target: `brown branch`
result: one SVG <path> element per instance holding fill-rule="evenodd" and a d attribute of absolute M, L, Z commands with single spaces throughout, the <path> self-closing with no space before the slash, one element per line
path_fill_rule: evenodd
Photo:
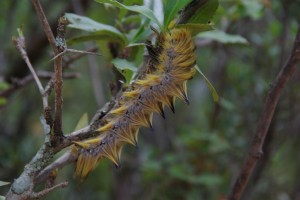
<path fill-rule="evenodd" d="M 55 55 L 57 55 L 59 52 L 56 46 L 56 43 L 55 38 L 52 31 L 47 19 L 44 12 L 39 0 L 32 0 L 33 4 L 39 19 L 41 22 L 46 35 L 48 40 Z"/>
<path fill-rule="evenodd" d="M 62 72 L 62 56 L 58 56 L 55 60 L 54 70 L 55 74 L 55 79 L 54 83 L 55 91 L 55 112 L 54 131 L 55 135 L 59 136 L 63 136 L 62 129 L 62 110 L 63 102 L 62 89 L 63 85 Z M 65 17 L 60 17 L 57 32 L 56 44 L 58 51 L 59 52 L 55 52 L 55 56 L 56 55 L 66 50 L 67 48 L 65 40 L 66 25 L 69 23 Z"/>
<path fill-rule="evenodd" d="M 257 127 L 255 135 L 253 140 L 248 154 L 245 160 L 240 173 L 234 185 L 229 198 L 231 200 L 239 200 L 254 169 L 258 160 L 263 154 L 263 145 L 271 122 L 277 105 L 279 100 L 280 95 L 285 85 L 295 71 L 297 65 L 300 61 L 300 28 L 299 26 L 292 51 L 288 60 L 284 67 L 282 68 L 274 81 L 268 93 Z"/>

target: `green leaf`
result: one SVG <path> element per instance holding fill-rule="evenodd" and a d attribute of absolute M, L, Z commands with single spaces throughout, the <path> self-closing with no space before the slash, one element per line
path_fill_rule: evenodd
<path fill-rule="evenodd" d="M 229 44 L 248 44 L 248 42 L 244 37 L 237 35 L 228 34 L 224 32 L 219 30 L 215 30 L 207 33 L 201 33 L 197 35 L 198 38 L 202 38 L 209 39 L 220 42 L 220 43 Z"/>
<path fill-rule="evenodd" d="M 88 114 L 86 113 L 84 113 L 79 120 L 75 128 L 75 131 L 83 128 L 87 126 L 88 124 Z"/>
<path fill-rule="evenodd" d="M 177 13 L 188 4 L 191 0 L 175 0 L 171 1 L 169 0 L 164 7 L 164 27 L 167 28 L 172 20 L 173 20 Z"/>
<path fill-rule="evenodd" d="M 201 0 L 204 2 L 203 4 L 195 13 L 188 21 L 187 23 L 195 23 L 206 24 L 210 22 L 214 15 L 219 5 L 219 1 L 217 0 Z"/>
<path fill-rule="evenodd" d="M 0 181 L 0 187 L 3 186 L 11 184 L 9 183 L 11 182 Z"/>
<path fill-rule="evenodd" d="M 110 38 L 113 37 L 117 37 L 122 40 L 125 42 L 123 43 L 127 43 L 127 40 L 124 34 L 123 34 L 117 29 L 112 26 L 100 23 L 93 20 L 87 17 L 81 16 L 74 14 L 68 13 L 64 15 L 68 20 L 71 23 L 67 26 L 70 28 L 72 28 L 90 32 L 96 33 L 96 35 L 107 36 Z"/>
<path fill-rule="evenodd" d="M 137 69 L 133 63 L 128 61 L 128 60 L 117 58 L 115 59 L 113 59 L 112 62 L 118 70 L 121 74 L 122 73 L 126 80 L 126 83 L 129 84 L 132 78 L 133 74 L 137 72 Z"/>
<path fill-rule="evenodd" d="M 0 200 L 5 200 L 5 196 L 1 196 L 0 194 Z"/>
<path fill-rule="evenodd" d="M 209 31 L 213 30 L 213 29 L 212 25 L 208 24 L 193 24 L 189 23 L 187 24 L 180 24 L 176 25 L 176 27 L 181 28 L 185 28 L 189 30 L 190 30 L 190 31 L 192 35 L 193 36 L 199 33 L 200 32 Z"/>
<path fill-rule="evenodd" d="M 118 37 L 114 37 L 114 35 L 113 34 L 109 34 L 109 32 L 101 31 L 93 33 L 84 35 L 74 37 L 67 40 L 67 44 L 70 45 L 83 42 L 90 41 L 96 41 L 94 40 L 103 41 L 110 41 L 118 43 L 122 46 L 126 46 L 127 43 L 128 45 L 127 38 L 125 42 L 124 40 Z"/>
<path fill-rule="evenodd" d="M 115 6 L 119 8 L 124 9 L 138 13 L 143 15 L 158 25 L 161 30 L 162 30 L 162 26 L 161 24 L 155 16 L 153 12 L 153 11 L 148 8 L 144 6 L 135 5 L 131 6 L 127 6 L 118 2 L 119 1 L 113 0 L 96 0 L 96 2 L 101 3 L 107 3 Z"/>
<path fill-rule="evenodd" d="M 219 101 L 219 96 L 216 91 L 212 84 L 210 82 L 203 73 L 197 65 L 195 65 L 196 70 L 197 70 L 204 79 L 206 83 L 212 94 L 214 101 L 217 102 Z"/>

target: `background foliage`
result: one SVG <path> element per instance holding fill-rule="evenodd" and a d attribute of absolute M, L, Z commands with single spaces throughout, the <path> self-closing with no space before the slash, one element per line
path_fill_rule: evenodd
<path fill-rule="evenodd" d="M 138 150 L 130 146 L 125 147 L 122 158 L 122 167 L 118 170 L 107 160 L 103 161 L 83 183 L 72 178 L 68 187 L 51 193 L 47 198 L 72 199 L 166 199 L 223 199 L 227 194 L 240 169 L 243 159 L 247 152 L 266 93 L 279 69 L 284 63 L 290 50 L 296 31 L 300 8 L 299 1 L 237 0 L 222 0 L 213 21 L 216 31 L 204 32 L 195 37 L 197 48 L 197 62 L 202 71 L 206 74 L 218 91 L 220 98 L 219 104 L 214 103 L 209 90 L 202 79 L 197 76 L 189 83 L 190 106 L 176 102 L 176 115 L 166 111 L 167 120 L 162 120 L 160 116 L 154 116 L 154 131 L 142 129 L 139 139 Z M 123 10 L 107 4 L 103 5 L 92 1 L 73 0 L 65 2 L 59 1 L 42 2 L 49 20 L 55 30 L 57 18 L 64 13 L 74 13 L 89 17 L 90 23 L 73 23 L 68 30 L 68 43 L 72 48 L 85 49 L 90 46 L 98 46 L 103 57 L 93 57 L 96 70 L 90 66 L 88 57 L 79 60 L 72 64 L 68 70 L 81 73 L 80 79 L 64 80 L 64 107 L 63 124 L 65 133 L 73 131 L 82 115 L 86 112 L 90 118 L 110 98 L 109 85 L 114 79 L 111 62 L 124 68 L 128 83 L 134 67 L 141 65 L 144 46 L 140 44 L 152 33 L 149 27 L 152 21 L 135 12 Z M 283 94 L 265 144 L 265 155 L 260 161 L 243 199 L 300 199 L 300 181 L 299 133 L 300 107 L 299 82 L 300 74 L 298 70 Z M 1 110 L 0 121 L 0 180 L 11 181 L 19 174 L 43 141 L 42 128 L 39 121 L 42 108 L 41 98 L 35 85 L 32 83 L 6 97 L 0 97 Z M 0 33 L 1 37 L 0 62 L 0 92 L 11 86 L 13 78 L 21 78 L 30 73 L 12 45 L 10 38 L 16 34 L 16 28 L 23 24 L 29 56 L 37 69 L 51 71 L 52 64 L 49 60 L 49 46 L 31 4 L 26 0 L 12 1 L 4 0 L 0 9 Z M 125 45 L 132 45 L 129 51 L 122 52 L 128 63 L 119 58 L 113 60 L 113 56 L 107 47 L 109 41 L 117 42 L 119 52 Z M 156 2 L 147 4 L 161 24 L 167 25 L 170 19 L 165 15 L 166 22 L 162 22 L 161 7 Z M 69 166 L 58 173 L 59 180 L 70 179 L 74 170 L 74 166 Z M 124 4 L 129 5 L 133 3 L 143 5 L 141 0 L 123 0 Z M 164 8 L 163 13 L 173 13 L 168 7 L 168 1 L 163 1 Z M 5 194 L 8 187 L 0 187 L 0 194 Z M 69 19 L 76 18 L 73 14 L 67 14 Z M 95 78 L 100 84 L 94 86 Z"/>

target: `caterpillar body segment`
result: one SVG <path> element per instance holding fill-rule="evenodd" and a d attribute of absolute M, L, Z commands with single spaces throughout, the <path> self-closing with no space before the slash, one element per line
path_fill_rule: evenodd
<path fill-rule="evenodd" d="M 195 70 L 194 66 L 196 62 L 195 51 L 195 46 L 188 30 L 184 29 L 174 29 L 169 32 L 157 34 L 157 43 L 154 47 L 150 42 L 145 43 L 151 58 L 149 64 L 150 70 L 139 79 L 134 81 L 131 85 L 129 89 L 122 94 L 117 101 L 116 105 L 104 118 L 106 123 L 98 129 L 99 133 L 97 137 L 91 139 L 78 142 L 74 142 L 73 149 L 79 155 L 77 161 L 75 175 L 79 176 L 83 178 L 87 176 L 90 171 L 95 167 L 100 159 L 107 158 L 113 162 L 117 166 L 119 166 L 121 152 L 124 144 L 127 143 L 137 146 L 138 131 L 141 126 L 152 128 L 152 116 L 154 112 L 159 113 L 164 119 L 164 106 L 168 107 L 175 113 L 174 102 L 177 98 L 188 103 L 186 82 L 193 77 Z"/>

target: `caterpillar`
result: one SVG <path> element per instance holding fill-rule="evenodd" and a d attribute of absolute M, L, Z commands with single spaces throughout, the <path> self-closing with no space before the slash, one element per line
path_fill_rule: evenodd
<path fill-rule="evenodd" d="M 75 176 L 85 178 L 101 159 L 106 158 L 112 161 L 116 166 L 120 166 L 120 158 L 123 145 L 127 143 L 137 146 L 139 127 L 145 127 L 152 128 L 152 116 L 154 112 L 158 113 L 165 119 L 164 108 L 167 105 L 174 113 L 174 102 L 177 97 L 188 104 L 189 102 L 187 95 L 186 82 L 194 76 L 196 60 L 195 51 L 195 46 L 190 33 L 187 29 L 181 28 L 175 28 L 167 32 L 157 33 L 156 43 L 154 46 L 149 42 L 145 43 L 150 56 L 146 72 L 131 84 L 130 87 L 121 94 L 112 110 L 103 118 L 105 124 L 97 129 L 99 135 L 93 138 L 82 141 L 75 142 L 72 148 L 73 152 L 79 153 L 76 165 Z"/>

